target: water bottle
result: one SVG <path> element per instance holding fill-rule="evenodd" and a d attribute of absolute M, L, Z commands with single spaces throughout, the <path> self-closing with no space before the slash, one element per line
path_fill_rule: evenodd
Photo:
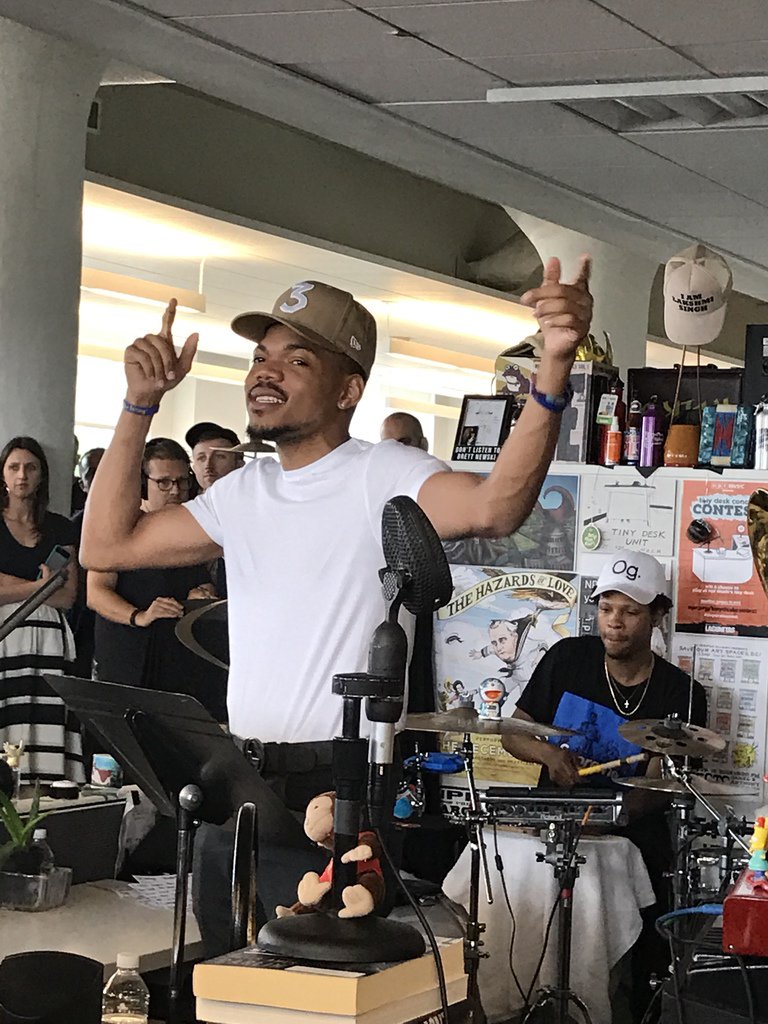
<path fill-rule="evenodd" d="M 104 989 L 102 1005 L 102 1024 L 148 1024 L 149 1002 L 150 997 L 148 988 L 138 973 L 139 957 L 119 952 L 116 960 L 117 970 L 108 981 Z"/>
<path fill-rule="evenodd" d="M 43 828 L 33 830 L 33 839 L 30 850 L 33 857 L 37 873 L 42 874 L 47 874 L 54 868 L 54 860 L 53 853 L 47 841 L 47 830 Z"/>

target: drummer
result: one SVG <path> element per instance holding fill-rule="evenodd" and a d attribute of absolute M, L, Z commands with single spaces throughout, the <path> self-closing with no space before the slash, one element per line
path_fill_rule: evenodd
<path fill-rule="evenodd" d="M 601 571 L 591 598 L 597 601 L 597 635 L 563 639 L 550 648 L 538 664 L 517 705 L 513 717 L 544 722 L 575 730 L 577 734 L 565 741 L 558 739 L 547 741 L 507 733 L 502 740 L 505 749 L 520 759 L 542 765 L 539 786 L 555 785 L 568 788 L 583 782 L 594 787 L 599 775 L 578 776 L 578 767 L 608 762 L 640 753 L 640 748 L 625 740 L 617 731 L 623 723 L 636 719 L 661 719 L 676 713 L 683 721 L 702 726 L 706 725 L 706 697 L 702 686 L 651 649 L 652 634 L 671 607 L 664 570 L 658 560 L 643 552 L 624 550 L 610 556 Z M 655 916 L 669 908 L 669 884 L 665 876 L 672 864 L 671 840 L 664 814 L 667 800 L 660 805 L 657 794 L 634 792 L 628 802 L 635 814 L 623 833 L 640 848 L 656 894 Z M 660 774 L 660 758 L 654 757 L 648 762 L 625 763 L 611 774 L 619 777 Z M 640 941 L 643 946 L 655 944 L 650 922 Z M 647 976 L 649 956 L 647 948 L 639 953 Z M 660 968 L 665 969 L 663 950 Z M 636 984 L 638 999 L 644 998 Z"/>

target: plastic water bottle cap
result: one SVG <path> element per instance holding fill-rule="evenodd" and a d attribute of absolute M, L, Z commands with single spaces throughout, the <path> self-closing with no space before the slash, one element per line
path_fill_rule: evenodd
<path fill-rule="evenodd" d="M 116 965 L 118 969 L 131 970 L 138 970 L 139 964 L 139 957 L 134 954 L 118 953 L 116 959 Z"/>
<path fill-rule="evenodd" d="M 33 841 L 41 841 L 47 839 L 47 830 L 43 828 L 35 829 L 33 833 Z"/>

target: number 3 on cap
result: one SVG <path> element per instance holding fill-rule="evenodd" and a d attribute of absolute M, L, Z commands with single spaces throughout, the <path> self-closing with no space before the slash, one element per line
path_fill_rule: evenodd
<path fill-rule="evenodd" d="M 314 288 L 314 284 L 305 282 L 294 286 L 291 292 L 288 300 L 280 305 L 280 311 L 288 314 L 297 312 L 308 305 L 308 301 L 306 293 L 310 291 Z"/>

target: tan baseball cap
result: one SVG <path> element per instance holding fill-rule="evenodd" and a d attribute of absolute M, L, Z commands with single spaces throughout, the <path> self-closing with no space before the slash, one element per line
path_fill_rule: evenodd
<path fill-rule="evenodd" d="M 232 331 L 252 341 L 260 341 L 270 327 L 278 323 L 288 327 L 306 340 L 328 350 L 345 354 L 357 363 L 367 379 L 375 358 L 376 348 L 376 323 L 371 313 L 348 292 L 320 282 L 305 280 L 284 291 L 277 299 L 271 312 L 249 312 L 238 315 L 232 322 Z"/>

